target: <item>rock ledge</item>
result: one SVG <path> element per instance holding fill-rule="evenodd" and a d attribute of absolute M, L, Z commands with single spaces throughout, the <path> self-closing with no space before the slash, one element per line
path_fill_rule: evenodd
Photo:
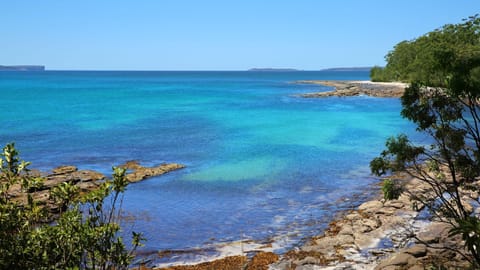
<path fill-rule="evenodd" d="M 332 96 L 340 97 L 357 96 L 364 95 L 376 97 L 395 97 L 397 98 L 402 96 L 408 84 L 394 82 L 390 83 L 363 81 L 328 81 L 306 80 L 301 81 L 297 81 L 294 83 L 303 84 L 314 84 L 334 87 L 334 91 L 318 92 L 302 94 L 299 96 L 306 98 L 311 98 L 334 97 Z"/>

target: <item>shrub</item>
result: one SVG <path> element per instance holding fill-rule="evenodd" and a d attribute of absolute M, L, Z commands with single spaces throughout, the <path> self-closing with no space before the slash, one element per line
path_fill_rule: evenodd
<path fill-rule="evenodd" d="M 123 242 L 122 238 L 118 236 L 120 229 L 118 222 L 120 210 L 117 206 L 128 183 L 125 177 L 125 169 L 119 168 L 113 168 L 113 179 L 103 182 L 99 188 L 85 195 L 80 195 L 77 187 L 66 182 L 51 189 L 50 194 L 57 207 L 61 209 L 61 213 L 54 223 L 50 222 L 52 217 L 47 210 L 46 206 L 35 200 L 32 192 L 41 187 L 41 179 L 30 176 L 28 170 L 29 162 L 21 161 L 12 142 L 4 147 L 0 160 L 0 269 L 127 269 L 133 257 L 134 250 L 141 245 L 143 238 L 141 234 L 133 233 L 132 250 L 128 251 Z M 20 185 L 22 191 L 27 194 L 27 202 L 17 202 L 14 189 Z M 104 204 L 107 198 L 112 199 L 109 205 Z"/>
<path fill-rule="evenodd" d="M 388 179 L 384 179 L 382 183 L 382 187 L 381 187 L 384 197 L 385 200 L 391 200 L 398 199 L 402 191 L 402 189 L 397 182 L 397 181 L 387 178 Z"/>

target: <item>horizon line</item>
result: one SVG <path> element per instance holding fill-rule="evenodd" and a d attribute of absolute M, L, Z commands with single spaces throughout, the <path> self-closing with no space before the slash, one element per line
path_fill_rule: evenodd
<path fill-rule="evenodd" d="M 262 72 L 305 72 L 326 71 L 334 69 L 344 70 L 353 69 L 370 69 L 374 67 L 374 66 L 345 67 L 333 67 L 318 69 L 307 69 L 285 68 L 260 68 L 238 69 L 218 69 L 220 70 L 212 69 L 47 69 L 44 65 L 45 69 L 36 72 L 51 71 L 95 71 L 99 72 L 104 71 L 108 72 L 111 71 L 121 71 L 136 72 L 134 71 L 142 72 L 153 71 L 168 72 L 257 72 L 255 71 Z M 21 70 L 0 70 L 1 71 L 23 71 Z M 14 66 L 20 66 L 19 64 Z"/>

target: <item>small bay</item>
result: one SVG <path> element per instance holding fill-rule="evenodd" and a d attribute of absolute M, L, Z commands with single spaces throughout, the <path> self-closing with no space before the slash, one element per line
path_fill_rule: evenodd
<path fill-rule="evenodd" d="M 155 165 L 165 162 L 185 163 L 185 169 L 130 185 L 124 197 L 123 208 L 128 220 L 124 223 L 125 234 L 132 230 L 143 232 L 148 240 L 143 251 L 195 249 L 217 243 L 249 239 L 260 242 L 279 241 L 278 252 L 296 245 L 308 237 L 320 233 L 337 211 L 349 209 L 376 192 L 372 187 L 377 180 L 371 177 L 368 167 L 369 161 L 383 150 L 385 138 L 398 133 L 414 134 L 413 126 L 400 117 L 400 100 L 393 98 L 375 98 L 364 96 L 341 98 L 306 99 L 296 96 L 300 93 L 329 90 L 328 86 L 292 84 L 295 80 L 368 80 L 368 73 L 359 71 L 237 72 L 47 71 L 43 72 L 0 72 L 0 144 L 15 141 L 23 159 L 31 161 L 36 169 L 47 170 L 66 164 L 110 174 L 111 167 L 134 159 L 145 165 Z"/>

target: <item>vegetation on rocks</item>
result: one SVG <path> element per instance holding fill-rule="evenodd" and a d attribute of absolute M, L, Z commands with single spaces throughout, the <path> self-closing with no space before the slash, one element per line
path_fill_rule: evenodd
<path fill-rule="evenodd" d="M 388 179 L 384 179 L 382 183 L 382 187 L 381 187 L 384 197 L 385 200 L 391 200 L 398 199 L 401 193 L 402 189 L 399 185 L 398 181 L 392 180 L 394 179 L 386 178 Z"/>
<path fill-rule="evenodd" d="M 450 224 L 453 228 L 450 232 L 452 236 L 461 235 L 464 241 L 464 250 L 457 250 L 476 267 L 480 267 L 480 224 L 478 216 L 473 213 L 472 204 L 480 202 L 478 198 L 480 170 L 480 17 L 474 16 L 461 23 L 442 27 L 412 41 L 401 42 L 386 56 L 388 63 L 384 71 L 390 80 L 398 80 L 411 82 L 401 99 L 402 105 L 402 116 L 415 123 L 418 131 L 428 136 L 432 143 L 428 145 L 415 145 L 405 134 L 390 138 L 387 142 L 386 148 L 379 157 L 371 161 L 371 171 L 378 175 L 403 171 L 427 184 L 428 188 L 413 198 L 429 208 L 437 219 Z"/>
<path fill-rule="evenodd" d="M 138 233 L 133 233 L 132 240 L 132 250 L 127 250 L 122 238 L 118 234 L 120 230 L 119 222 L 120 210 L 118 206 L 122 199 L 122 195 L 128 184 L 125 168 L 113 168 L 113 179 L 104 181 L 95 189 L 87 193 L 81 193 L 78 187 L 68 182 L 64 182 L 51 188 L 48 195 L 56 205 L 60 213 L 53 223 L 51 214 L 44 200 L 38 200 L 36 191 L 46 189 L 44 185 L 45 179 L 33 176 L 28 169 L 30 163 L 21 160 L 14 144 L 10 143 L 3 148 L 0 160 L 0 269 L 127 269 L 133 257 L 133 252 L 143 241 L 142 235 Z"/>

